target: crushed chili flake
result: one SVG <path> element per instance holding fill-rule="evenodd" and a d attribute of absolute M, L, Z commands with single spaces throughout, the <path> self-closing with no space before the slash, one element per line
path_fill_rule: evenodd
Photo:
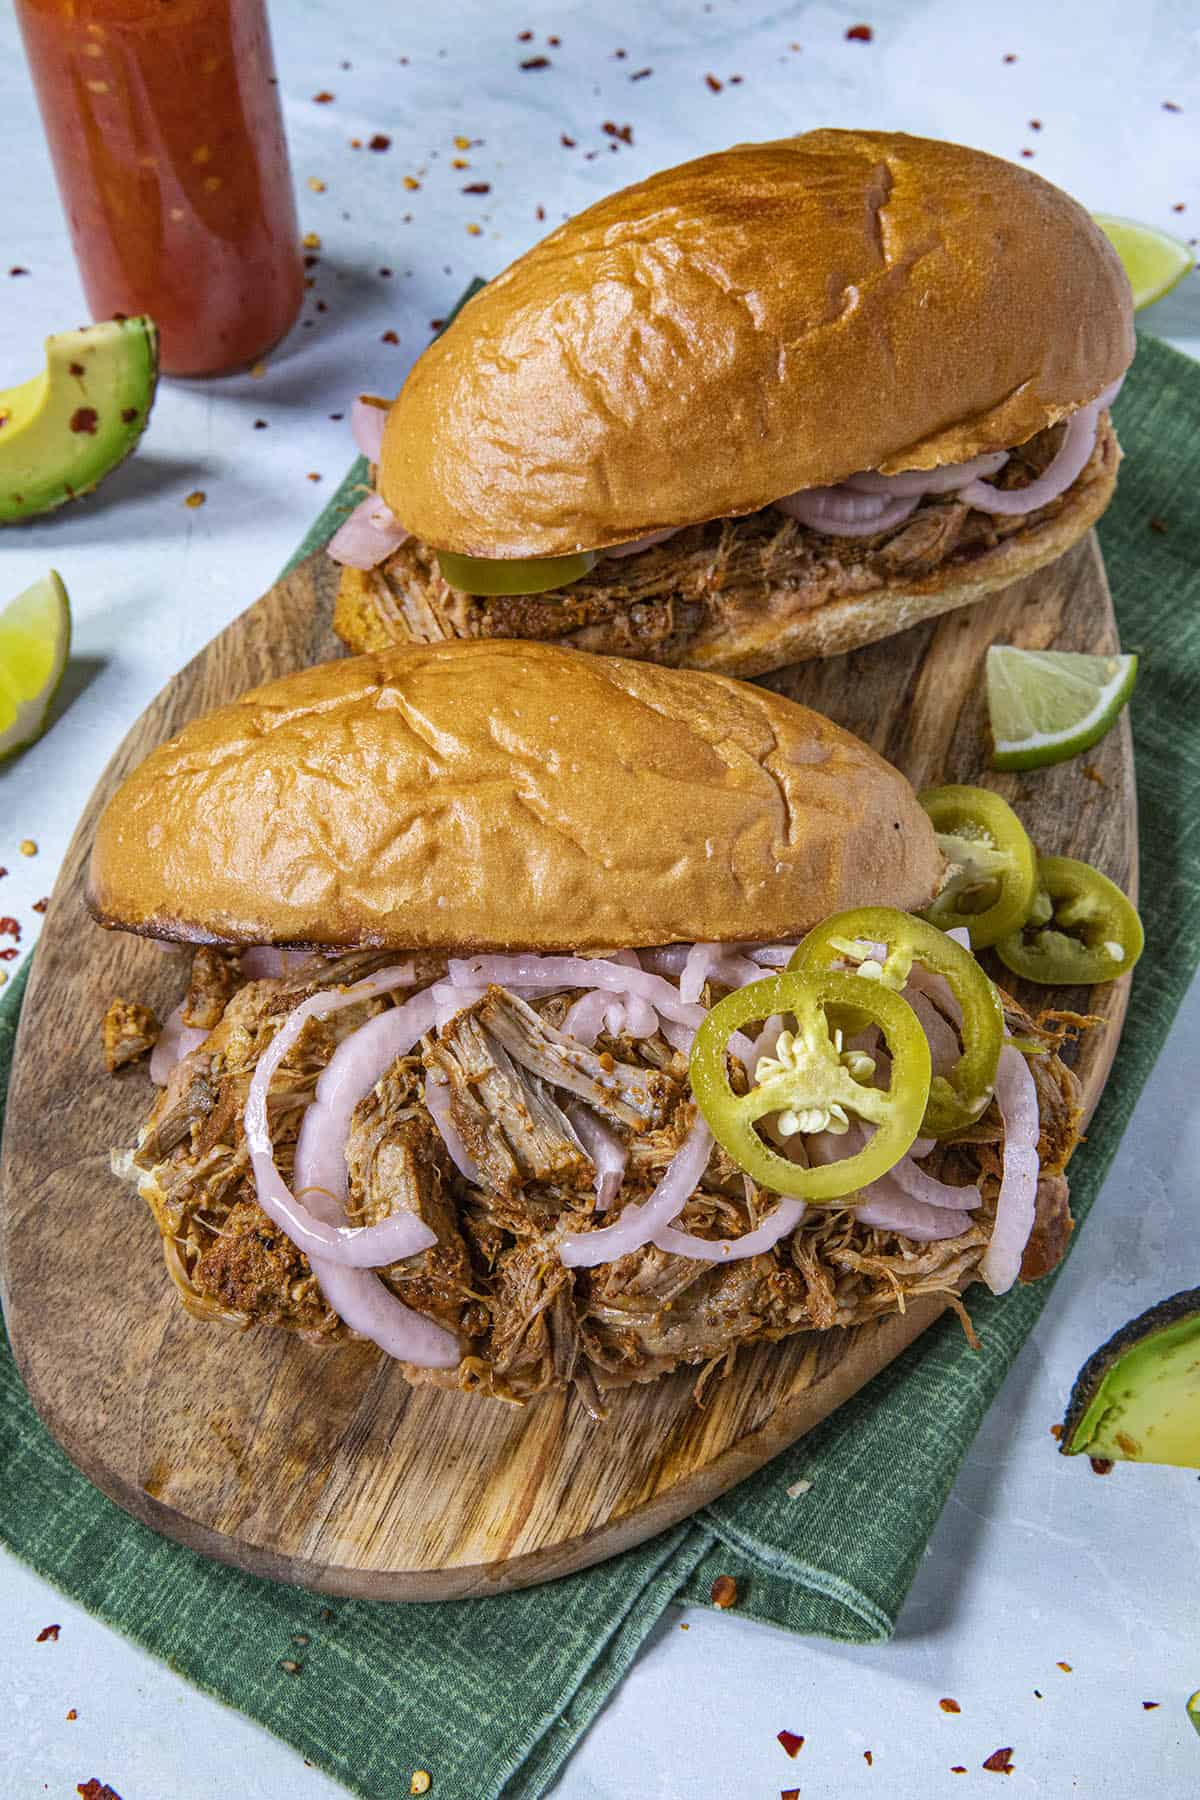
<path fill-rule="evenodd" d="M 540 223 L 545 220 L 546 215 L 544 206 L 539 204 L 535 210 L 535 217 Z"/>
<path fill-rule="evenodd" d="M 1035 131 L 1041 131 L 1043 127 L 1042 122 L 1038 119 L 1029 119 L 1029 128 Z"/>
<path fill-rule="evenodd" d="M 517 41 L 522 42 L 527 42 L 532 40 L 534 33 L 530 30 L 525 30 L 517 33 Z"/>
<path fill-rule="evenodd" d="M 1055 1664 L 1061 1671 L 1069 1673 L 1073 1672 L 1072 1665 L 1064 1661 L 1059 1661 Z"/>
<path fill-rule="evenodd" d="M 32 909 L 35 913 L 44 914 L 48 906 L 48 897 L 43 897 L 32 904 Z M 0 870 L 0 875 L 6 871 Z"/>
<path fill-rule="evenodd" d="M 563 147 L 568 148 L 572 148 L 576 147 L 577 141 L 565 133 L 560 133 L 560 142 Z"/>
<path fill-rule="evenodd" d="M 551 66 L 550 59 L 544 56 L 537 56 L 522 61 L 519 66 L 522 71 L 540 70 Z"/>
<path fill-rule="evenodd" d="M 961 1707 L 957 1700 L 950 1697 L 944 1697 L 939 1700 L 939 1706 L 942 1711 L 948 1714 L 957 1714 L 961 1713 Z"/>
<path fill-rule="evenodd" d="M 561 39 L 556 35 L 548 35 L 546 42 L 551 47 L 559 47 L 561 43 Z"/>
<path fill-rule="evenodd" d="M 28 268 L 21 266 L 11 266 L 8 272 L 10 277 L 15 277 L 28 276 L 30 272 Z"/>
<path fill-rule="evenodd" d="M 726 1574 L 722 1574 L 715 1579 L 711 1587 L 710 1596 L 713 1605 L 723 1610 L 733 1607 L 737 1603 L 738 1593 L 736 1579 Z"/>
<path fill-rule="evenodd" d="M 1036 153 L 1030 147 L 1023 147 L 1020 153 L 1023 159 L 1032 159 Z"/>
<path fill-rule="evenodd" d="M 1162 1703 L 1142 1700 L 1142 1709 L 1148 1711 L 1158 1709 Z"/>
<path fill-rule="evenodd" d="M 723 83 L 711 73 L 706 73 L 705 78 L 706 84 L 712 92 L 717 93 L 721 92 L 723 87 Z"/>
<path fill-rule="evenodd" d="M 86 1800 L 122 1800 L 116 1791 L 108 1783 L 101 1783 L 98 1779 L 93 1777 L 85 1783 L 77 1784 L 76 1792 Z"/>
<path fill-rule="evenodd" d="M 465 150 L 469 148 L 471 144 L 471 139 L 461 135 L 456 135 L 453 140 L 455 148 L 461 150 Z"/>
<path fill-rule="evenodd" d="M 253 421 L 253 428 L 256 430 L 268 428 L 268 422 L 264 419 L 257 419 Z"/>
<path fill-rule="evenodd" d="M 14 960 L 18 953 L 17 949 L 14 947 L 0 950 L 0 961 L 6 962 Z"/>
<path fill-rule="evenodd" d="M 38 847 L 35 841 L 31 839 L 26 839 L 21 841 L 18 847 L 21 854 L 27 857 L 31 857 L 37 854 Z"/>
<path fill-rule="evenodd" d="M 796 1788 L 785 1790 L 781 1790 L 780 1796 L 780 1800 L 799 1800 L 800 1790 Z"/>
<path fill-rule="evenodd" d="M 327 90 L 322 90 L 313 96 L 314 103 L 321 104 L 328 104 L 335 99 L 335 95 Z"/>
<path fill-rule="evenodd" d="M 1181 202 L 1173 203 L 1172 210 L 1177 213 L 1183 213 L 1186 209 L 1185 203 Z"/>
<path fill-rule="evenodd" d="M 633 142 L 632 127 L 629 123 L 619 127 L 614 121 L 605 121 L 601 127 L 606 135 L 627 145 L 632 146 Z"/>
<path fill-rule="evenodd" d="M 383 133 L 374 133 L 367 142 L 367 148 L 372 151 L 377 152 L 387 151 L 391 146 L 391 137 Z"/>
<path fill-rule="evenodd" d="M 78 1716 L 77 1709 L 71 1707 L 65 1715 L 66 1722 L 72 1722 L 77 1720 Z"/>
<path fill-rule="evenodd" d="M 393 274 L 393 270 L 389 267 L 380 267 L 378 271 L 380 277 L 384 279 L 390 279 Z"/>
<path fill-rule="evenodd" d="M 966 1765 L 951 1765 L 950 1772 L 957 1774 L 966 1773 L 968 1772 Z"/>
<path fill-rule="evenodd" d="M 302 247 L 306 250 L 313 251 L 321 249 L 321 239 L 318 233 L 311 231 L 304 234 L 301 241 Z"/>
<path fill-rule="evenodd" d="M 846 30 L 845 38 L 850 41 L 856 41 L 868 43 L 873 41 L 873 28 L 867 24 L 858 24 Z"/>
<path fill-rule="evenodd" d="M 635 81 L 639 81 L 652 75 L 654 70 L 650 67 L 647 67 L 631 73 L 628 78 L 631 82 Z"/>
<path fill-rule="evenodd" d="M 394 330 L 389 330 L 381 334 L 381 342 L 396 346 L 399 342 L 398 336 Z"/>
<path fill-rule="evenodd" d="M 47 1641 L 58 1641 L 61 1628 L 61 1624 L 55 1623 L 45 1627 L 38 1633 L 35 1641 L 39 1643 Z M 9 921 L 0 921 L 1 925 Z"/>
<path fill-rule="evenodd" d="M 421 184 L 419 180 L 409 175 L 403 176 L 403 184 L 406 190 L 411 191 L 420 191 Z"/>
<path fill-rule="evenodd" d="M 326 191 L 326 182 L 317 176 L 310 176 L 307 180 L 306 184 L 309 190 L 315 193 L 321 193 Z"/>
<path fill-rule="evenodd" d="M 205 504 L 207 496 L 203 490 L 194 490 L 185 497 L 184 504 L 188 507 L 194 509 L 201 507 Z"/>
<path fill-rule="evenodd" d="M 873 1766 L 873 1753 L 869 1750 L 864 1750 L 863 1755 L 864 1759 L 869 1766 Z"/>
<path fill-rule="evenodd" d="M 1012 1746 L 999 1748 L 983 1761 L 982 1767 L 985 1771 L 1003 1773 L 1007 1776 L 1013 1772 L 1012 1755 Z"/>
<path fill-rule="evenodd" d="M 430 320 L 430 329 L 435 332 L 441 331 L 444 327 L 446 322 L 444 318 L 436 318 Z"/>
<path fill-rule="evenodd" d="M 316 472 L 308 472 L 306 478 L 311 482 L 319 482 L 322 478 L 320 473 Z"/>
<path fill-rule="evenodd" d="M 1092 1456 L 1089 1460 L 1093 1473 L 1098 1476 L 1107 1476 L 1112 1472 L 1113 1466 L 1112 1460 Z"/>
<path fill-rule="evenodd" d="M 465 194 L 488 194 L 491 190 L 491 184 L 486 182 L 479 182 L 465 185 L 461 191 Z"/>
<path fill-rule="evenodd" d="M 76 409 L 69 420 L 70 429 L 74 434 L 95 435 L 98 424 L 98 414 L 95 408 L 83 406 Z"/>
<path fill-rule="evenodd" d="M 476 223 L 472 222 L 467 224 L 466 230 L 469 235 L 478 236 L 482 234 L 482 227 Z"/>
<path fill-rule="evenodd" d="M 11 935 L 15 941 L 20 942 L 21 928 L 19 923 L 14 917 L 4 916 L 0 918 L 0 935 Z"/>
<path fill-rule="evenodd" d="M 451 159 L 451 167 L 459 171 L 468 169 L 470 166 L 469 160 L 463 157 L 456 157 Z"/>
<path fill-rule="evenodd" d="M 1164 101 L 1162 104 L 1162 109 L 1172 113 L 1179 113 L 1183 110 L 1179 104 L 1171 101 Z"/>
<path fill-rule="evenodd" d="M 777 1735 L 777 1739 L 789 1757 L 794 1759 L 798 1754 L 805 1741 L 804 1737 L 787 1730 L 781 1730 Z"/>
<path fill-rule="evenodd" d="M 623 48 L 618 48 L 613 54 L 615 60 L 624 60 L 627 56 L 627 50 Z"/>
<path fill-rule="evenodd" d="M 1056 1441 L 1061 1439 L 1063 1431 L 1063 1427 L 1061 1423 L 1055 1423 L 1050 1426 L 1050 1434 Z M 1085 767 L 1083 772 L 1091 778 L 1095 778 L 1095 771 L 1091 769 L 1091 773 L 1089 776 L 1090 765 Z"/>

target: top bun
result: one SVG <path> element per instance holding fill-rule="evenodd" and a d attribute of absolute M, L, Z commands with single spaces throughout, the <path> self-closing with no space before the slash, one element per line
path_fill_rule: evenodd
<path fill-rule="evenodd" d="M 578 950 L 644 946 L 674 941 L 760 939 L 796 934 L 833 910 L 875 902 L 916 909 L 933 897 L 944 868 L 929 822 L 906 779 L 851 734 L 784 697 L 723 678 L 508 640 L 402 649 L 317 666 L 277 680 L 192 723 L 138 767 L 111 799 L 97 827 L 87 902 L 101 923 L 166 938 L 198 942 L 447 950 Z"/>
<path fill-rule="evenodd" d="M 563 225 L 486 286 L 417 361 L 387 420 L 377 486 L 409 530 L 436 548 L 489 557 L 540 557 L 627 541 L 653 530 L 755 511 L 794 490 L 836 482 L 861 469 L 929 468 L 1020 443 L 1099 395 L 1133 359 L 1131 290 L 1115 251 L 1081 205 L 1030 170 L 961 146 L 899 134 L 823 130 L 699 158 L 614 194 Z"/>

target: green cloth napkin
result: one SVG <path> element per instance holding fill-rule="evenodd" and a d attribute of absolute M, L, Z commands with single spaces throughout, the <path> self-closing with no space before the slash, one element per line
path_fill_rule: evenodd
<path fill-rule="evenodd" d="M 603 1566 L 521 1594 L 423 1607 L 331 1601 L 242 1576 L 158 1538 L 115 1509 L 72 1468 L 36 1419 L 4 1343 L 0 1343 L 0 1537 L 44 1576 L 194 1682 L 262 1722 L 361 1796 L 382 1800 L 407 1791 L 410 1770 L 431 1771 L 433 1800 L 537 1799 L 545 1790 L 671 1600 L 706 1603 L 716 1573 L 738 1576 L 739 1611 L 795 1631 L 862 1643 L 888 1638 L 932 1528 L 981 1419 L 1052 1289 L 1047 1281 L 999 1300 L 971 1298 L 983 1350 L 969 1353 L 955 1320 L 944 1320 L 814 1433 L 690 1522 Z M 1194 829 L 1200 766 L 1192 753 L 1200 700 L 1200 367 L 1146 338 L 1116 409 L 1128 461 L 1101 533 L 1125 645 L 1143 656 L 1132 708 L 1136 746 L 1147 949 L 1137 973 L 1121 1052 L 1089 1135 L 1072 1164 L 1073 1209 L 1085 1217 L 1189 981 L 1200 941 L 1200 846 Z M 0 1105 L 6 1083 L 23 973 L 0 1003 Z M 363 471 L 357 466 L 305 545 L 325 539 Z M 813 1485 L 801 1501 L 788 1499 L 786 1487 L 803 1474 Z M 864 1491 L 873 1495 L 868 1516 L 855 1502 Z"/>

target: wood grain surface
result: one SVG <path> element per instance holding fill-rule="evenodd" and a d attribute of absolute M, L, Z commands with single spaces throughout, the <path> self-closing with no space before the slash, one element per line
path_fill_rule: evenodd
<path fill-rule="evenodd" d="M 95 819 L 112 786 L 155 745 L 193 716 L 270 677 L 337 651 L 329 630 L 333 569 L 318 552 L 235 622 L 167 686 L 113 757 L 78 828 L 48 910 L 22 1018 L 0 1172 L 0 1290 L 15 1354 L 37 1409 L 73 1461 L 114 1501 L 157 1531 L 251 1572 L 346 1596 L 424 1600 L 491 1593 L 560 1576 L 621 1551 L 687 1516 L 796 1440 L 898 1354 L 942 1309 L 920 1301 L 904 1316 L 848 1332 L 811 1333 L 746 1352 L 698 1409 L 689 1372 L 614 1395 L 608 1423 L 593 1423 L 571 1396 L 549 1395 L 523 1408 L 407 1385 L 396 1367 L 367 1344 L 325 1351 L 264 1327 L 242 1333 L 192 1320 L 177 1303 L 148 1209 L 108 1172 L 108 1146 L 130 1144 L 151 1095 L 144 1064 L 112 1078 L 101 1065 L 99 1022 L 113 994 L 145 1000 L 164 1016 L 184 989 L 185 957 L 94 926 L 82 911 L 82 885 Z M 981 779 L 1011 800 L 1041 846 L 1087 858 L 1136 895 L 1136 821 L 1131 742 L 1126 718 L 1088 757 L 1022 777 L 984 772 L 982 661 L 989 642 L 1106 651 L 1119 647 L 1099 550 L 1090 538 L 1054 566 L 1003 594 L 851 655 L 775 674 L 769 684 L 834 716 L 899 765 L 919 785 Z M 1100 1094 L 1127 1003 L 1125 981 L 1089 992 L 1053 990 L 1052 1003 L 1102 1011 L 1108 1025 L 1084 1038 L 1077 1063 L 1090 1107 Z M 1047 989 L 1020 996 L 1045 1006 Z"/>

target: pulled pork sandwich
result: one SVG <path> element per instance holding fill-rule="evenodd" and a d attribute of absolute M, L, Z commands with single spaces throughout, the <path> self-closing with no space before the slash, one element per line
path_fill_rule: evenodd
<path fill-rule="evenodd" d="M 514 1401 L 573 1384 L 596 1412 L 604 1389 L 694 1364 L 703 1375 L 748 1342 L 860 1323 L 981 1278 L 998 1292 L 1053 1265 L 1071 1228 L 1063 1169 L 1076 1138 L 1076 1088 L 1050 1037 L 1000 996 L 959 942 L 918 917 L 945 877 L 931 824 L 901 774 L 832 722 L 771 692 L 706 675 L 517 642 L 392 650 L 291 674 L 188 726 L 129 776 L 101 817 L 91 862 L 89 908 L 104 925 L 196 946 L 187 995 L 153 1049 L 159 1098 L 114 1165 L 150 1203 L 183 1304 L 202 1320 L 279 1325 L 327 1346 L 363 1335 L 420 1378 Z"/>
<path fill-rule="evenodd" d="M 334 624 L 350 648 L 366 652 L 398 643 L 515 636 L 745 676 L 855 648 L 982 597 L 1053 561 L 1085 534 L 1112 498 L 1120 452 L 1107 411 L 1134 352 L 1130 285 L 1110 244 L 1078 203 L 1027 169 L 957 145 L 898 134 L 824 130 L 702 157 L 614 194 L 559 228 L 484 288 L 418 360 L 394 404 L 364 398 L 355 409 L 356 437 L 375 469 L 375 488 L 330 543 L 343 569 Z"/>

